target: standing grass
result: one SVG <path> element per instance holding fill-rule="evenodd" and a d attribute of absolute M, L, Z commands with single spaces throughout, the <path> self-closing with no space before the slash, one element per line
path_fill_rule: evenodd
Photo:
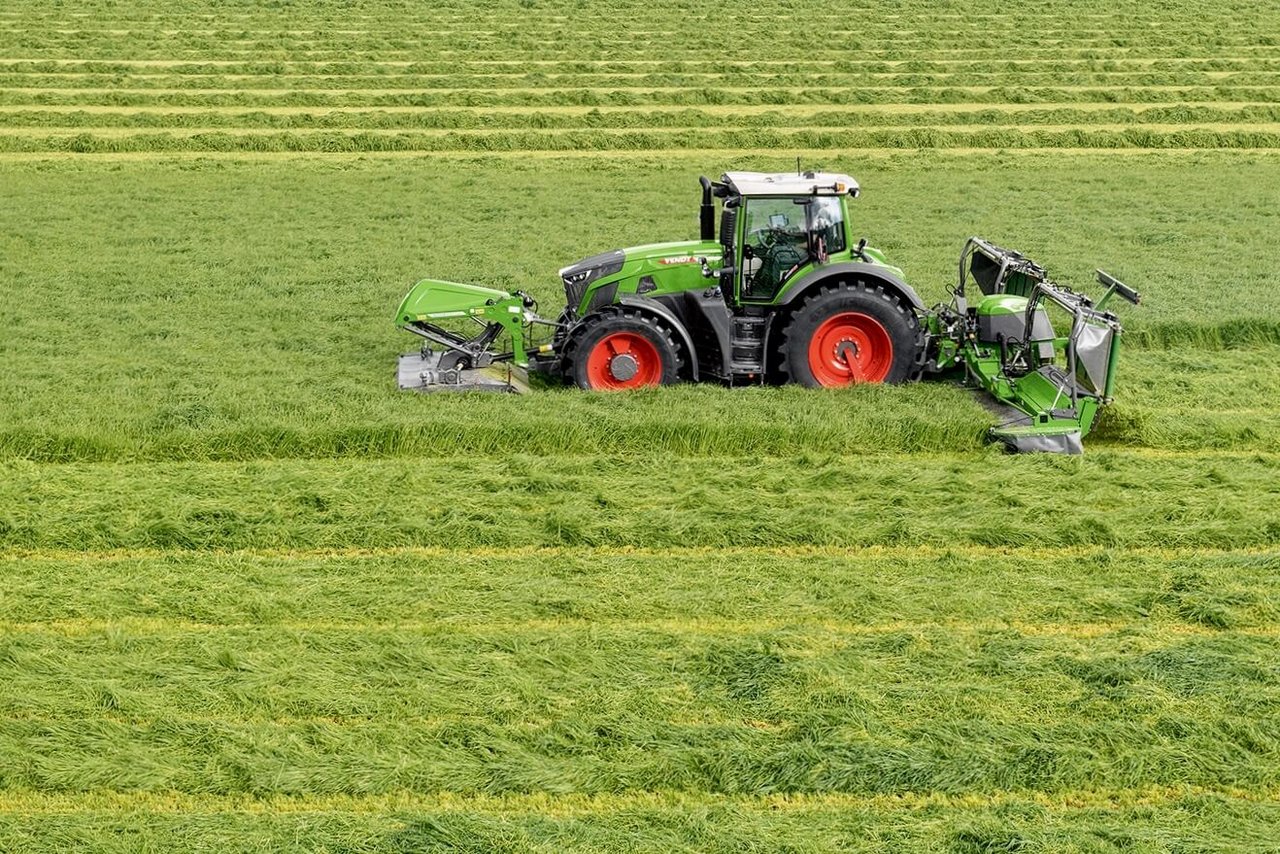
<path fill-rule="evenodd" d="M 597 250 L 693 234 L 697 175 L 727 168 L 724 156 L 704 154 L 659 160 L 646 155 L 604 162 L 574 158 L 523 160 L 501 156 L 442 160 L 137 163 L 57 160 L 5 166 L 16 204 L 0 209 L 0 271 L 12 296 L 3 348 L 8 373 L 0 387 L 0 455 L 40 460 L 193 459 L 477 453 L 612 453 L 658 449 L 679 455 L 974 450 L 991 417 L 965 395 L 941 385 L 834 395 L 694 389 L 664 390 L 660 417 L 647 397 L 608 400 L 551 391 L 520 400 L 441 399 L 391 393 L 394 354 L 416 345 L 390 322 L 394 306 L 412 280 L 427 275 L 533 292 L 549 315 L 564 301 L 553 271 Z M 1018 155 L 993 159 L 980 155 L 895 155 L 827 161 L 860 177 L 867 192 L 856 204 L 860 229 L 902 266 L 927 302 L 944 301 L 958 248 L 971 232 L 1023 249 L 1069 283 L 1088 288 L 1094 266 L 1103 266 L 1145 292 L 1144 306 L 1122 309 L 1128 337 L 1119 368 L 1119 400 L 1100 436 L 1118 444 L 1165 448 L 1276 449 L 1276 415 L 1264 403 L 1278 391 L 1269 370 L 1280 335 L 1266 189 L 1280 179 L 1274 158 L 1194 154 L 1117 161 L 1101 155 Z M 1229 272 L 1220 264 L 1187 264 L 1188 253 L 1231 257 Z M 776 158 L 733 164 L 778 169 Z M 624 199 L 624 203 L 581 206 L 580 200 Z"/>

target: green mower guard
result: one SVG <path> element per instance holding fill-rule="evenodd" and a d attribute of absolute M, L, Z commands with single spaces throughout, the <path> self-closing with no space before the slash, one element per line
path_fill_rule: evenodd
<path fill-rule="evenodd" d="M 988 393 L 991 406 L 1003 420 L 989 430 L 988 437 L 1015 452 L 1082 453 L 1082 439 L 1092 428 L 1101 407 L 1112 403 L 1117 359 L 1122 328 L 1116 316 L 1105 309 L 1115 295 L 1137 305 L 1141 295 L 1109 274 L 1096 270 L 1098 282 L 1108 289 L 1098 301 L 1049 280 L 1043 268 L 1026 257 L 975 237 L 969 240 L 961 257 L 960 278 L 951 306 L 936 306 L 929 318 L 931 357 L 927 365 L 931 372 L 945 373 L 949 367 L 963 370 L 965 383 Z M 966 293 L 973 283 L 982 293 L 972 306 Z"/>

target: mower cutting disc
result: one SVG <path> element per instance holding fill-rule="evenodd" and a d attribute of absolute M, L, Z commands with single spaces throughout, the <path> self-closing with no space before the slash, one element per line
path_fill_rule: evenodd
<path fill-rule="evenodd" d="M 398 387 L 403 390 L 412 390 L 424 392 L 449 391 L 468 391 L 522 393 L 528 391 L 527 378 L 522 370 L 506 362 L 475 369 L 441 365 L 441 353 L 432 353 L 426 356 L 419 352 L 401 354 L 398 363 Z"/>

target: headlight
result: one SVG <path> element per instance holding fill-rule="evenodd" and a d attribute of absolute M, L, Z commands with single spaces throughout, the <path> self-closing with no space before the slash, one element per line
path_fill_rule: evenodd
<path fill-rule="evenodd" d="M 620 272 L 625 260 L 625 253 L 621 250 L 615 250 L 585 259 L 559 271 L 565 288 L 567 307 L 573 311 L 577 310 L 590 284 L 602 278 Z"/>

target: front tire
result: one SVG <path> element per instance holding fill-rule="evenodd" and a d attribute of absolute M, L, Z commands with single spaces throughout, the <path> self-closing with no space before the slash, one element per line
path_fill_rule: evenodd
<path fill-rule="evenodd" d="M 808 387 L 839 387 L 859 383 L 899 383 L 913 378 L 923 344 L 923 335 L 915 313 L 896 296 L 878 284 L 856 281 L 826 285 L 806 298 L 784 330 L 783 368 L 792 380 Z"/>
<path fill-rule="evenodd" d="M 579 388 L 602 391 L 623 391 L 677 382 L 681 362 L 678 349 L 667 330 L 652 318 L 642 313 L 622 310 L 607 310 L 585 318 L 581 329 L 576 331 L 571 340 L 566 374 Z"/>

